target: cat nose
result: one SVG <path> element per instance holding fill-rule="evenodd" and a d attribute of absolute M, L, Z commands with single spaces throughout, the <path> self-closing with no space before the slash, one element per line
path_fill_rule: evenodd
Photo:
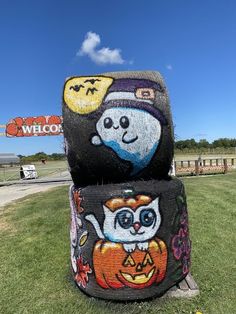
<path fill-rule="evenodd" d="M 136 232 L 141 228 L 141 224 L 139 222 L 135 222 L 133 225 L 133 227 Z"/>

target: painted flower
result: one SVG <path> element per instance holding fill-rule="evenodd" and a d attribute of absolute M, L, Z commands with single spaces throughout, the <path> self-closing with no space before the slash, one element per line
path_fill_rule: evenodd
<path fill-rule="evenodd" d="M 178 234 L 173 237 L 172 242 L 172 247 L 173 253 L 176 259 L 179 260 L 182 256 L 185 250 L 185 238 L 186 236 L 182 228 L 181 228 L 178 233 Z"/>
<path fill-rule="evenodd" d="M 190 242 L 189 236 L 188 217 L 188 216 L 185 197 L 181 195 L 177 197 L 178 210 L 179 209 L 180 210 L 179 225 L 179 230 L 177 234 L 172 238 L 172 251 L 174 256 L 176 260 L 180 261 L 182 265 L 182 270 L 183 274 L 187 274 L 189 270 L 190 264 L 191 240 Z"/>
<path fill-rule="evenodd" d="M 39 116 L 35 118 L 33 118 L 32 125 L 36 125 L 43 126 L 47 123 L 46 118 L 45 116 Z M 42 131 L 40 132 L 38 132 L 37 135 L 41 136 L 46 135 L 46 133 Z"/>
<path fill-rule="evenodd" d="M 180 217 L 180 223 L 183 224 L 187 222 L 188 222 L 188 216 L 186 207 L 184 205 L 181 216 Z"/>
<path fill-rule="evenodd" d="M 6 135 L 10 137 L 13 136 L 19 137 L 26 136 L 32 136 L 33 134 L 33 129 L 28 128 L 28 132 L 24 132 L 23 128 L 25 127 L 29 127 L 33 125 L 44 125 L 46 122 L 46 118 L 42 116 L 41 116 L 36 118 L 32 117 L 24 118 L 18 117 L 14 119 L 13 119 L 7 124 L 6 129 Z M 43 133 L 40 133 L 40 135 L 43 135 Z"/>
<path fill-rule="evenodd" d="M 80 190 L 74 190 L 73 194 L 74 196 L 74 201 L 76 205 L 77 209 L 77 211 L 80 215 L 84 210 L 84 209 L 85 208 L 81 207 L 81 203 L 83 199 L 84 198 L 80 196 Z"/>
<path fill-rule="evenodd" d="M 178 234 L 175 235 L 172 240 L 172 249 L 174 256 L 176 259 L 177 260 L 181 260 L 183 274 L 187 274 L 189 270 L 190 264 L 190 260 L 191 244 L 190 240 L 188 236 L 188 235 L 183 228 L 180 228 Z"/>
<path fill-rule="evenodd" d="M 80 255 L 76 262 L 77 264 L 77 274 L 75 276 L 75 280 L 78 285 L 84 287 L 82 288 L 86 288 L 88 281 L 89 281 L 88 276 L 89 273 L 92 273 L 92 269 L 90 267 L 89 263 L 84 263 L 82 256 Z"/>
<path fill-rule="evenodd" d="M 13 119 L 7 124 L 6 129 L 6 135 L 10 137 L 13 136 L 22 136 L 23 133 L 22 126 L 24 122 L 23 118 L 19 118 L 21 117 Z"/>
<path fill-rule="evenodd" d="M 188 236 L 189 234 L 188 220 L 187 219 L 183 221 L 182 222 L 180 227 L 182 228 L 182 229 L 185 235 Z"/>
<path fill-rule="evenodd" d="M 52 115 L 54 116 L 50 116 L 48 120 L 48 124 L 51 125 L 61 125 L 62 121 L 61 117 L 60 116 Z M 58 131 L 52 133 L 55 135 L 59 135 L 61 132 L 59 128 L 58 127 Z"/>
<path fill-rule="evenodd" d="M 190 237 L 186 237 L 184 240 L 184 253 L 186 256 L 190 256 L 191 248 L 191 242 L 189 238 Z"/>
<path fill-rule="evenodd" d="M 48 124 L 61 124 L 62 122 L 61 117 L 60 116 L 52 115 L 54 116 L 50 116 L 48 120 Z"/>
<path fill-rule="evenodd" d="M 189 272 L 190 266 L 190 257 L 189 255 L 185 255 L 182 260 L 183 270 L 183 274 L 187 274 Z"/>
<path fill-rule="evenodd" d="M 77 266 L 75 254 L 75 249 L 71 244 L 71 266 L 75 274 L 77 271 Z"/>
<path fill-rule="evenodd" d="M 185 205 L 183 205 L 182 212 L 180 216 L 180 229 L 181 227 L 184 232 L 187 237 L 189 233 L 188 222 L 188 216 L 187 209 Z"/>

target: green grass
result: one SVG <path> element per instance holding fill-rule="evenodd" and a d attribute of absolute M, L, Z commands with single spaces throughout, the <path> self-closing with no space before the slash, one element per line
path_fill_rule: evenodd
<path fill-rule="evenodd" d="M 203 313 L 221 313 L 232 314 L 236 312 L 235 284 L 236 280 L 235 254 L 236 200 L 236 172 L 225 175 L 189 178 L 184 179 L 187 194 L 190 220 L 190 228 L 193 248 L 192 255 L 192 273 L 200 288 L 200 295 L 191 299 L 157 299 L 148 302 L 134 303 L 115 303 L 89 298 L 79 291 L 73 282 L 70 274 L 69 231 L 70 217 L 68 199 L 68 187 L 61 187 L 47 192 L 34 195 L 5 208 L 0 217 L 0 313 L 67 313 L 100 314 L 123 313 L 148 314 L 161 313 L 195 313 L 199 310 Z"/>
<path fill-rule="evenodd" d="M 67 162 L 64 160 L 60 160 L 56 161 L 47 161 L 46 164 L 42 164 L 41 162 L 37 162 L 31 163 L 35 165 L 39 178 L 56 174 L 56 172 L 59 176 L 61 174 L 59 173 L 68 169 Z"/>
<path fill-rule="evenodd" d="M 63 160 L 59 160 L 57 161 L 47 161 L 46 164 L 42 164 L 42 162 L 31 162 L 31 164 L 35 165 L 37 173 L 39 178 L 44 178 L 42 177 L 58 174 L 59 177 L 61 172 L 67 170 L 68 166 L 67 167 L 67 162 Z M 19 180 L 20 178 L 20 166 L 18 166 L 8 167 L 10 166 L 6 167 L 0 168 L 0 182 L 3 181 Z"/>
<path fill-rule="evenodd" d="M 20 178 L 20 167 L 18 166 L 14 166 L 12 167 L 1 167 L 0 170 L 0 182 L 2 181 L 19 180 Z"/>

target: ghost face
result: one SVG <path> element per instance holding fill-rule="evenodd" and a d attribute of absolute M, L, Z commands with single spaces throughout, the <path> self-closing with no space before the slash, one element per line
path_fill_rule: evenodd
<path fill-rule="evenodd" d="M 115 107 L 105 110 L 103 114 L 97 123 L 96 128 L 98 135 L 92 138 L 92 144 L 97 145 L 103 144 L 111 148 L 121 159 L 130 161 L 133 166 L 133 170 L 131 174 L 135 174 L 147 166 L 154 154 L 158 146 L 161 134 L 161 125 L 159 121 L 148 112 L 140 109 L 132 108 Z"/>

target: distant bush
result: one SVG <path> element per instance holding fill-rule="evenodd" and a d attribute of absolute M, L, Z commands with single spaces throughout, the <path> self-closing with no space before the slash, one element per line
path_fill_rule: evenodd
<path fill-rule="evenodd" d="M 27 156 L 19 155 L 18 156 L 20 159 L 22 161 L 20 162 L 25 164 L 26 163 L 44 160 L 48 161 L 65 160 L 65 154 L 59 153 L 54 153 L 50 155 L 49 153 L 49 155 L 43 152 L 42 152 L 35 153 L 37 154 Z"/>
<path fill-rule="evenodd" d="M 220 138 L 210 143 L 205 139 L 200 139 L 198 143 L 195 139 L 190 139 L 175 141 L 175 153 L 190 153 L 207 154 L 211 153 L 213 154 L 236 153 L 236 139 L 224 138 Z M 18 155 L 18 156 L 23 164 L 37 161 L 41 161 L 43 158 L 47 161 L 65 160 L 66 157 L 64 153 L 57 153 L 47 154 L 43 152 L 39 152 L 35 154 L 27 156 L 22 155 Z"/>
<path fill-rule="evenodd" d="M 193 139 L 182 140 L 178 141 L 175 142 L 175 152 L 191 153 L 235 153 L 236 141 L 236 139 L 222 138 L 220 138 L 210 143 L 205 139 L 200 139 L 198 143 Z"/>

